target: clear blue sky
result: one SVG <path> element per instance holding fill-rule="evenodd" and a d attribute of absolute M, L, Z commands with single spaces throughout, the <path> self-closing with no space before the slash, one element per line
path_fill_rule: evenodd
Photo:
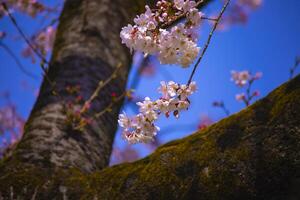
<path fill-rule="evenodd" d="M 214 36 L 207 52 L 194 78 L 197 83 L 199 88 L 198 92 L 193 95 L 191 99 L 192 104 L 190 109 L 182 114 L 179 120 L 162 118 L 159 122 L 161 129 L 168 127 L 172 127 L 176 129 L 169 133 L 165 133 L 161 134 L 160 139 L 164 142 L 190 134 L 196 129 L 196 124 L 199 120 L 201 115 L 207 115 L 216 120 L 223 118 L 225 114 L 220 110 L 212 107 L 211 105 L 214 100 L 223 100 L 232 113 L 237 112 L 244 107 L 242 103 L 235 102 L 235 94 L 241 91 L 230 80 L 230 70 L 248 70 L 254 72 L 259 71 L 263 72 L 263 78 L 254 84 L 254 88 L 259 89 L 262 97 L 266 95 L 272 90 L 287 80 L 289 76 L 289 69 L 294 63 L 295 56 L 300 55 L 300 15 L 299 11 L 300 5 L 300 1 L 296 0 L 264 0 L 262 6 L 250 15 L 248 23 L 244 25 L 237 25 L 231 26 L 228 30 L 217 32 Z M 38 89 L 41 79 L 37 80 L 33 80 L 24 75 L 16 65 L 13 59 L 8 56 L 6 52 L 0 49 L 0 92 L 7 91 L 11 92 L 12 100 L 16 103 L 18 111 L 26 118 L 29 114 L 35 100 L 33 91 L 24 90 L 21 84 L 25 81 L 33 88 Z M 37 64 L 32 64 L 30 60 L 21 58 L 20 53 L 22 49 L 25 45 L 8 19 L 0 19 L 0 30 L 6 30 L 12 34 L 9 39 L 3 40 L 20 58 L 24 66 L 30 71 L 40 76 L 41 72 Z M 161 80 L 166 80 L 158 71 L 155 76 L 147 77 L 143 77 L 139 86 L 136 92 L 140 97 L 149 96 L 152 98 L 158 97 L 157 88 Z M 186 82 L 191 69 L 186 70 L 176 66 L 158 66 L 158 70 L 162 69 L 168 71 L 176 81 L 182 83 Z M 22 28 L 28 35 L 36 30 L 40 27 L 39 23 L 35 22 L 28 17 L 16 14 L 18 22 L 21 24 Z M 204 43 L 207 37 L 210 27 L 207 23 L 200 32 L 200 44 Z M 217 3 L 207 8 L 207 14 L 221 6 Z M 121 146 L 124 144 L 119 131 L 116 139 L 116 143 Z M 141 151 L 142 155 L 146 155 L 148 152 L 144 147 Z M 135 148 L 141 149 L 144 145 L 136 145 Z M 132 73 L 136 68 L 133 66 Z M 4 105 L 1 100 L 0 105 Z M 191 125 L 187 127 L 184 125 Z"/>

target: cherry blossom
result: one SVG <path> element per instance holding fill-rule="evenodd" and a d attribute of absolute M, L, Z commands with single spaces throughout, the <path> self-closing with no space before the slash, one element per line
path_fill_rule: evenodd
<path fill-rule="evenodd" d="M 42 4 L 36 0 L 4 0 L 4 3 L 6 3 L 10 10 L 17 10 L 21 12 L 25 13 L 31 16 L 32 17 L 36 17 L 36 15 L 46 10 L 46 7 Z M 5 11 L 3 7 L 0 4 L 0 16 L 1 18 L 4 14 L 5 16 Z"/>
<path fill-rule="evenodd" d="M 242 87 L 247 84 L 250 77 L 250 76 L 249 72 L 245 70 L 245 71 L 238 72 L 236 71 L 231 71 L 231 80 L 234 81 L 237 86 Z"/>
<path fill-rule="evenodd" d="M 228 10 L 228 14 L 224 16 L 224 20 L 223 18 L 222 23 L 222 24 L 217 28 L 222 30 L 226 29 L 233 24 L 245 24 L 248 20 L 250 13 L 257 9 L 259 7 L 260 7 L 263 2 L 263 0 L 235 0 L 237 1 L 233 1 L 233 3 L 229 9 Z"/>
<path fill-rule="evenodd" d="M 236 94 L 235 98 L 236 98 L 237 101 L 243 101 L 247 98 L 246 97 L 245 93 L 239 93 L 241 94 Z"/>
<path fill-rule="evenodd" d="M 260 94 L 261 93 L 257 90 L 256 90 L 253 92 L 251 92 L 251 87 L 254 81 L 258 80 L 262 77 L 262 73 L 260 72 L 258 72 L 253 75 L 248 71 L 246 70 L 238 72 L 239 71 L 231 71 L 231 79 L 238 87 L 242 88 L 247 86 L 246 91 L 246 93 L 241 93 L 236 95 L 235 98 L 238 101 L 243 102 L 247 105 L 246 106 L 250 105 L 251 100 L 255 97 L 259 96 Z"/>
<path fill-rule="evenodd" d="M 197 2 L 188 0 L 175 0 L 173 3 L 165 1 L 158 1 L 157 6 L 159 9 L 154 12 L 153 13 L 147 5 L 146 7 L 146 11 L 134 19 L 135 24 L 133 25 L 129 24 L 122 28 L 120 35 L 123 43 L 132 51 L 134 50 L 144 52 L 146 56 L 148 54 L 157 55 L 162 64 L 178 64 L 184 67 L 188 67 L 196 58 L 200 50 L 196 42 L 195 29 L 199 27 L 203 14 L 195 8 Z M 175 17 L 180 15 L 185 13 L 187 19 L 185 23 L 180 23 L 173 27 L 169 30 L 161 27 L 159 25 L 169 22 Z M 169 14 L 173 10 L 176 15 Z"/>
<path fill-rule="evenodd" d="M 48 55 L 46 54 L 51 51 L 54 42 L 56 31 L 56 29 L 52 26 L 48 26 L 46 29 L 39 33 L 36 37 L 32 38 L 32 43 L 33 47 L 44 55 Z M 31 59 L 34 64 L 35 60 L 35 53 L 31 47 L 27 45 L 25 49 L 23 49 L 22 54 L 25 58 L 26 57 L 32 58 Z"/>
<path fill-rule="evenodd" d="M 13 148 L 22 136 L 23 132 L 23 128 L 25 121 L 16 110 L 16 106 L 10 102 L 9 102 L 5 105 L 0 107 L 0 137 L 1 135 L 0 142 L 0 158 L 2 158 L 9 150 L 9 148 Z M 5 138 L 4 134 L 9 134 L 11 138 Z M 8 98 L 10 97 L 5 97 Z"/>
<path fill-rule="evenodd" d="M 188 97 L 196 91 L 196 83 L 192 81 L 189 85 L 174 83 L 176 82 L 171 81 L 167 83 L 162 81 L 160 86 L 158 90 L 162 95 L 162 97 L 154 101 L 147 97 L 141 102 L 136 102 L 139 107 L 139 113 L 133 117 L 129 117 L 124 113 L 120 114 L 118 122 L 123 129 L 123 138 L 132 144 L 137 143 L 147 143 L 153 140 L 160 128 L 155 125 L 155 121 L 157 120 L 159 115 L 163 113 L 168 118 L 172 111 L 174 116 L 177 118 L 179 117 L 179 111 L 187 110 L 190 104 Z"/>

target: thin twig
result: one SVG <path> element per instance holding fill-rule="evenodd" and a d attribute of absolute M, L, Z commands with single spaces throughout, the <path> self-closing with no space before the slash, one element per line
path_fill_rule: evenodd
<path fill-rule="evenodd" d="M 52 88 L 52 90 L 53 94 L 61 98 L 62 100 L 62 98 L 58 92 L 56 92 L 56 86 L 55 82 L 53 82 L 47 74 L 47 69 L 45 66 L 45 64 L 48 64 L 49 67 L 49 63 L 38 50 L 34 48 L 34 47 L 26 36 L 24 32 L 22 30 L 13 16 L 10 12 L 7 6 L 3 1 L 1 4 L 8 15 L 13 24 L 16 28 L 20 34 L 29 46 L 34 52 L 42 61 L 40 65 L 41 68 L 44 74 L 45 79 L 47 80 Z"/>
<path fill-rule="evenodd" d="M 222 101 L 216 101 L 212 103 L 213 107 L 217 107 L 222 109 L 224 113 L 228 116 L 230 115 L 230 112 L 225 105 L 226 104 Z"/>
<path fill-rule="evenodd" d="M 101 79 L 98 83 L 98 84 L 97 88 L 95 90 L 88 100 L 86 101 L 80 111 L 80 113 L 82 113 L 86 111 L 86 109 L 91 103 L 98 95 L 102 88 L 103 88 L 114 79 L 115 79 L 118 72 L 121 68 L 122 64 L 120 62 L 110 77 L 103 82 Z"/>
<path fill-rule="evenodd" d="M 250 80 L 248 84 L 248 86 L 246 90 L 246 99 L 245 97 L 244 101 L 247 107 L 250 105 L 250 102 L 254 96 L 252 95 L 251 94 L 251 87 L 254 81 L 255 80 Z"/>
<path fill-rule="evenodd" d="M 225 114 L 228 116 L 230 115 L 230 112 L 226 107 L 224 103 L 222 107 L 221 107 Z"/>
<path fill-rule="evenodd" d="M 209 35 L 206 43 L 202 51 L 201 52 L 200 56 L 197 61 L 195 65 L 194 66 L 193 70 L 188 80 L 187 84 L 188 86 L 191 82 L 196 70 L 199 65 L 199 64 L 201 61 L 209 45 L 212 37 L 219 23 L 222 16 L 230 2 L 230 0 L 227 0 L 227 1 L 224 5 L 220 13 L 217 18 L 213 27 Z"/>
<path fill-rule="evenodd" d="M 117 98 L 110 102 L 110 104 L 103 110 L 99 112 L 94 115 L 94 118 L 98 118 L 100 117 L 107 112 L 110 112 L 112 108 L 113 105 L 121 100 L 126 96 L 128 95 L 128 92 L 126 91 L 121 95 L 117 97 Z"/>
<path fill-rule="evenodd" d="M 16 28 L 27 44 L 34 52 L 42 61 L 44 63 L 49 64 L 49 63 L 44 57 L 33 45 L 26 36 L 24 32 L 22 30 L 13 16 L 9 10 L 7 6 L 3 1 L 2 4 L 1 4 L 8 15 L 10 19 Z M 46 68 L 42 65 L 41 64 L 42 69 L 44 72 L 45 73 L 47 72 Z"/>
<path fill-rule="evenodd" d="M 291 80 L 294 76 L 295 71 L 300 64 L 300 57 L 296 57 L 295 60 L 294 66 L 291 68 L 290 69 L 290 75 L 289 80 Z"/>
<path fill-rule="evenodd" d="M 22 64 L 21 62 L 18 58 L 14 53 L 7 45 L 0 41 L 0 45 L 14 60 L 21 71 L 26 75 L 34 79 L 35 80 L 39 80 L 39 77 L 36 75 L 27 70 Z"/>

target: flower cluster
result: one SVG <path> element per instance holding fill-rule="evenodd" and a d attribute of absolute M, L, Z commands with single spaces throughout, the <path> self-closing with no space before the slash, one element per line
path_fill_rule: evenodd
<path fill-rule="evenodd" d="M 130 24 L 127 26 L 122 28 L 120 35 L 123 43 L 132 50 L 141 51 L 147 54 L 157 55 L 162 64 L 179 64 L 184 67 L 187 67 L 194 61 L 198 54 L 200 49 L 196 43 L 195 29 L 200 25 L 203 14 L 196 9 L 196 2 L 189 0 L 174 0 L 174 2 L 170 2 L 163 0 L 157 2 L 156 6 L 159 7 L 153 13 L 147 5 L 145 12 L 134 19 L 135 25 Z M 185 23 L 180 23 L 168 30 L 162 27 L 166 24 L 171 22 L 177 17 L 185 14 L 187 19 Z"/>
<path fill-rule="evenodd" d="M 23 128 L 25 121 L 17 111 L 16 107 L 13 103 L 9 102 L 8 103 L 0 107 L 0 155 L 0 159 L 7 153 L 9 149 L 13 147 L 19 140 L 22 136 L 23 132 Z M 3 135 L 8 133 L 10 137 L 7 137 Z"/>
<path fill-rule="evenodd" d="M 233 70 L 232 72 L 231 70 L 231 79 L 237 86 L 242 87 L 249 83 L 259 79 L 262 77 L 262 73 L 261 72 L 257 72 L 254 76 L 248 71 L 246 70 L 238 72 Z"/>
<path fill-rule="evenodd" d="M 6 3 L 10 9 L 15 9 L 22 12 L 27 14 L 31 16 L 31 17 L 35 17 L 38 13 L 45 11 L 45 6 L 37 1 L 38 0 L 4 0 L 4 3 Z M 5 16 L 5 10 L 0 5 L 0 16 L 1 18 L 4 14 Z"/>
<path fill-rule="evenodd" d="M 23 130 L 24 120 L 19 115 L 16 110 L 15 106 L 9 104 L 2 107 L 0 107 L 0 133 L 8 132 L 12 132 L 16 134 L 21 134 L 22 128 Z"/>
<path fill-rule="evenodd" d="M 234 24 L 245 24 L 248 20 L 250 14 L 256 9 L 262 5 L 263 1 L 264 0 L 235 0 L 228 10 L 227 14 L 224 17 L 221 24 L 218 28 L 219 29 L 223 30 L 227 29 Z M 226 1 L 224 0 L 223 0 L 224 2 Z"/>
<path fill-rule="evenodd" d="M 231 80 L 239 87 L 244 87 L 247 85 L 246 93 L 241 93 L 236 95 L 236 100 L 239 101 L 243 101 L 246 105 L 247 106 L 249 105 L 251 100 L 255 97 L 259 96 L 260 94 L 261 93 L 257 90 L 251 93 L 250 88 L 251 90 L 251 85 L 252 85 L 254 81 L 259 79 L 262 77 L 262 73 L 260 72 L 258 72 L 254 75 L 252 75 L 249 71 L 245 70 L 243 71 L 238 72 L 236 71 L 231 71 Z"/>
<path fill-rule="evenodd" d="M 238 1 L 237 3 L 241 5 L 243 5 L 250 8 L 255 9 L 261 5 L 262 4 L 262 0 L 238 0 Z"/>
<path fill-rule="evenodd" d="M 119 115 L 119 124 L 123 129 L 123 135 L 124 139 L 131 143 L 137 143 L 141 142 L 146 143 L 152 141 L 154 137 L 160 129 L 154 123 L 158 118 L 159 114 L 163 114 L 168 118 L 171 112 L 177 119 L 179 116 L 179 111 L 187 110 L 190 104 L 188 97 L 195 92 L 196 88 L 196 83 L 192 81 L 189 85 L 174 83 L 176 82 L 171 81 L 167 83 L 162 81 L 160 86 L 157 90 L 163 95 L 157 101 L 153 101 L 147 96 L 143 102 L 138 102 L 139 109 L 140 113 L 132 117 L 128 117 L 125 113 Z"/>
<path fill-rule="evenodd" d="M 51 51 L 54 42 L 56 31 L 56 29 L 52 26 L 48 26 L 47 28 L 39 33 L 34 37 L 33 36 L 32 41 L 33 47 L 44 55 L 48 55 L 46 54 Z M 30 57 L 32 60 L 32 62 L 35 62 L 35 54 L 31 48 L 32 47 L 27 46 L 22 52 L 22 55 L 25 57 Z"/>

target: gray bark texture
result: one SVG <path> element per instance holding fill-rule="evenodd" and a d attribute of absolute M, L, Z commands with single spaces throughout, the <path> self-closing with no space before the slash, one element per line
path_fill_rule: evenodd
<path fill-rule="evenodd" d="M 128 49 L 121 44 L 119 34 L 122 27 L 130 22 L 138 10 L 144 5 L 145 1 L 123 0 L 66 0 L 61 16 L 48 75 L 55 84 L 56 91 L 60 96 L 53 96 L 51 84 L 45 79 L 41 88 L 40 93 L 26 126 L 24 136 L 15 152 L 22 161 L 45 167 L 55 167 L 68 168 L 75 167 L 86 172 L 98 170 L 108 165 L 115 133 L 117 126 L 116 120 L 122 102 L 115 105 L 111 112 L 106 113 L 82 130 L 76 130 L 67 123 L 67 113 L 64 105 L 71 101 L 74 105 L 76 97 L 80 94 L 86 100 L 92 95 L 100 80 L 104 81 L 111 76 L 119 62 L 123 65 L 116 78 L 100 91 L 99 95 L 92 103 L 91 111 L 85 114 L 87 118 L 106 108 L 111 102 L 111 92 L 120 95 L 124 93 L 131 59 Z M 80 86 L 79 94 L 75 94 L 66 92 L 67 86 Z M 82 106 L 78 103 L 77 107 Z"/>

